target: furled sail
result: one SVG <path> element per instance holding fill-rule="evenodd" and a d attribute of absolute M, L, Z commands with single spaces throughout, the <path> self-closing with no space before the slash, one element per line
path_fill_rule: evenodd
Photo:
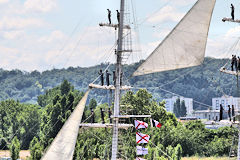
<path fill-rule="evenodd" d="M 42 158 L 42 160 L 72 160 L 73 158 L 74 151 L 77 138 L 79 129 L 79 127 L 82 117 L 86 102 L 88 95 L 88 94 L 90 90 L 88 90 L 85 94 L 84 96 L 78 104 L 77 106 L 60 131 L 50 146 L 47 151 Z"/>
<path fill-rule="evenodd" d="M 143 64 L 141 64 L 138 68 L 132 75 L 135 76 L 158 72 L 190 67 L 199 65 L 203 62 L 204 58 L 207 40 L 209 28 L 213 10 L 215 5 L 216 0 L 198 0 L 188 13 L 187 13 L 179 23 L 159 45 L 146 60 Z"/>

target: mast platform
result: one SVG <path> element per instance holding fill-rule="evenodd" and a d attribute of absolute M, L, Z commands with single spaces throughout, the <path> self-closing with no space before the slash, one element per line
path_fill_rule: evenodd
<path fill-rule="evenodd" d="M 222 67 L 220 70 L 220 72 L 226 73 L 227 74 L 239 76 L 240 74 L 240 72 L 238 72 L 225 69 L 227 68 Z"/>
<path fill-rule="evenodd" d="M 115 24 L 103 23 L 99 23 L 99 26 L 103 27 L 103 26 L 115 28 L 119 28 L 119 24 Z M 123 28 L 124 29 L 130 29 L 132 28 L 128 25 L 124 25 Z"/>
<path fill-rule="evenodd" d="M 224 23 L 226 21 L 231 22 L 240 23 L 240 20 L 236 19 L 236 20 L 231 19 L 233 18 L 228 18 L 224 17 L 222 20 Z"/>
<path fill-rule="evenodd" d="M 89 86 L 89 88 L 92 88 L 90 89 L 95 88 L 109 90 L 115 90 L 115 89 L 114 85 L 108 85 L 110 86 L 104 85 L 103 86 L 96 84 L 90 83 Z M 134 87 L 128 86 L 121 86 L 120 90 L 129 90 L 133 88 Z"/>
<path fill-rule="evenodd" d="M 113 128 L 113 124 L 109 124 L 95 123 L 83 123 L 79 125 L 80 127 L 85 128 Z M 133 124 L 118 124 L 118 128 L 124 129 L 128 129 L 129 128 L 134 127 Z"/>

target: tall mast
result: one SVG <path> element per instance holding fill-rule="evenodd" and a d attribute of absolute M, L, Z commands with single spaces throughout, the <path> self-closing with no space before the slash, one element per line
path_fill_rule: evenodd
<path fill-rule="evenodd" d="M 120 86 L 122 67 L 122 49 L 123 33 L 124 15 L 124 6 L 125 0 L 121 0 L 120 5 L 120 18 L 118 34 L 118 45 L 116 54 L 117 58 L 116 67 L 116 80 L 115 93 L 114 108 L 113 127 L 112 147 L 112 160 L 116 160 L 117 159 L 118 145 L 118 125 L 119 117 L 118 119 L 119 114 L 120 102 L 120 93 L 121 95 L 120 88 L 122 86 Z"/>

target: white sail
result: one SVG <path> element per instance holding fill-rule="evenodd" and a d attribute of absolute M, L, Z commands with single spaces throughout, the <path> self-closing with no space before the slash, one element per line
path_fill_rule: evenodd
<path fill-rule="evenodd" d="M 143 64 L 141 64 L 138 68 L 132 75 L 135 76 L 158 72 L 190 67 L 199 65 L 203 62 L 204 58 L 207 40 L 209 28 L 213 10 L 215 5 L 216 0 L 198 0 L 195 4 L 191 9 L 183 18 L 178 24 L 160 44 L 152 53 L 146 60 Z"/>
<path fill-rule="evenodd" d="M 79 126 L 81 121 L 85 106 L 89 91 L 87 91 L 84 96 L 79 103 L 71 115 L 65 123 L 61 130 L 59 132 L 54 140 L 50 146 L 47 151 L 44 155 L 41 160 L 72 160 L 73 158 L 74 151 L 77 138 L 79 129 Z"/>

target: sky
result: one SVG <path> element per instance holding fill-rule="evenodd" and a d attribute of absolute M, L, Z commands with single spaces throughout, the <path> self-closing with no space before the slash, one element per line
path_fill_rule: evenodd
<path fill-rule="evenodd" d="M 7 70 L 16 69 L 27 71 L 31 71 L 35 70 L 42 71 L 49 70 L 54 68 L 83 67 L 87 67 L 111 61 L 114 57 L 114 51 L 112 48 L 116 39 L 116 32 L 113 28 L 99 27 L 99 23 L 108 22 L 107 17 L 107 7 L 112 11 L 112 21 L 116 24 L 116 9 L 119 9 L 120 0 L 25 0 L 0 0 L 0 67 Z M 146 58 L 180 20 L 197 0 L 126 0 L 126 4 L 127 10 L 130 14 L 130 20 L 132 27 L 133 53 L 129 63 Z M 240 1 L 236 0 L 217 0 L 213 15 L 209 33 L 209 37 L 206 52 L 206 56 L 221 58 L 229 58 L 233 51 L 230 49 L 238 39 L 240 35 L 240 25 L 221 21 L 222 17 L 230 17 L 230 5 L 232 2 L 235 6 L 235 17 L 240 19 Z"/>

